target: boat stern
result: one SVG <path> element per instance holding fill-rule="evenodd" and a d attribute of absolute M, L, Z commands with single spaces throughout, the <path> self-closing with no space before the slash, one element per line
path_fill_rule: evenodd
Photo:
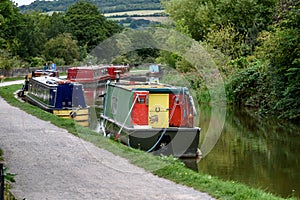
<path fill-rule="evenodd" d="M 53 114 L 62 118 L 68 118 L 73 119 L 77 122 L 76 123 L 82 126 L 87 127 L 89 126 L 89 108 L 84 108 L 84 109 L 62 110 L 53 110 Z"/>

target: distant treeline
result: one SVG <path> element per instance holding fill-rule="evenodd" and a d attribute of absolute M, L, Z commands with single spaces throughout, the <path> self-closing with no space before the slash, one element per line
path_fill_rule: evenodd
<path fill-rule="evenodd" d="M 134 14 L 130 15 L 128 14 L 120 15 L 116 14 L 116 15 L 107 16 L 106 18 L 112 18 L 127 17 L 157 17 L 166 16 L 165 14 L 161 13 L 155 13 L 153 14 L 144 15 L 140 14 Z"/>
<path fill-rule="evenodd" d="M 99 0 L 86 0 L 84 1 L 89 2 L 97 6 L 101 13 L 122 12 L 122 11 L 135 10 L 157 10 L 162 9 L 160 2 L 160 0 L 117 0 L 113 1 Z M 23 13 L 34 11 L 40 12 L 63 11 L 67 11 L 67 10 L 69 6 L 74 4 L 78 0 L 59 0 L 53 1 L 37 0 L 35 1 L 29 5 L 25 6 L 21 6 L 19 7 L 22 13 Z"/>

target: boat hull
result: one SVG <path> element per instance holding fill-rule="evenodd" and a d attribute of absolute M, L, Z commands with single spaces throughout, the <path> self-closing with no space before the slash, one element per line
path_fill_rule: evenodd
<path fill-rule="evenodd" d="M 79 125 L 87 127 L 89 126 L 89 108 L 85 108 L 75 109 L 77 108 L 71 109 L 55 109 L 55 108 L 45 104 L 34 98 L 28 95 L 26 95 L 24 99 L 28 102 L 39 107 L 40 108 L 51 113 L 52 113 L 57 116 L 63 118 L 67 118 L 74 119 Z"/>
<path fill-rule="evenodd" d="M 124 126 L 118 122 L 111 119 L 105 116 L 101 115 L 102 124 L 106 124 L 105 131 L 115 137 L 119 130 L 122 129 L 122 132 L 119 138 L 121 142 L 133 148 L 139 149 L 144 151 L 151 152 L 157 155 L 163 154 L 164 155 L 172 155 L 175 157 L 184 157 L 188 158 L 195 157 L 199 156 L 198 141 L 199 143 L 200 128 L 196 127 L 190 128 L 177 127 L 161 128 L 151 128 L 147 126 L 130 127 Z"/>

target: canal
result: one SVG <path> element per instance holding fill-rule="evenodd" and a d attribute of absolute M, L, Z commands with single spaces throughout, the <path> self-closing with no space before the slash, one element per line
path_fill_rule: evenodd
<path fill-rule="evenodd" d="M 229 180 L 244 183 L 250 186 L 257 188 L 285 197 L 294 196 L 300 198 L 300 158 L 299 154 L 300 146 L 300 125 L 293 124 L 288 122 L 280 122 L 279 120 L 267 118 L 259 118 L 254 111 L 243 109 L 227 107 L 226 112 L 225 123 L 220 136 L 216 144 L 210 152 L 203 153 L 208 154 L 197 163 L 197 171 L 219 177 L 224 180 Z M 207 106 L 201 106 L 200 111 L 200 118 L 199 125 L 202 129 L 201 134 L 200 148 L 202 146 L 211 118 L 211 108 Z"/>

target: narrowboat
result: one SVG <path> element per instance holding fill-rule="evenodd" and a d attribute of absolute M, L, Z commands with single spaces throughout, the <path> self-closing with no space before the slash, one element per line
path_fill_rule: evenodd
<path fill-rule="evenodd" d="M 171 155 L 178 157 L 197 157 L 200 153 L 198 148 L 200 128 L 194 126 L 194 119 L 196 111 L 193 99 L 186 87 L 177 87 L 160 83 L 142 82 L 122 81 L 118 82 L 108 82 L 106 85 L 106 91 L 104 95 L 104 99 L 103 112 L 100 116 L 100 125 L 104 135 L 108 135 L 113 136 L 128 146 L 156 154 Z"/>
<path fill-rule="evenodd" d="M 161 66 L 153 64 L 154 65 L 150 65 L 149 67 L 149 71 L 146 75 L 148 76 L 149 80 L 149 82 L 159 82 L 159 78 L 162 77 L 162 71 Z"/>
<path fill-rule="evenodd" d="M 83 90 L 82 84 L 70 82 L 70 81 L 57 78 L 57 77 L 44 76 L 32 77 L 26 76 L 25 83 L 22 90 L 17 94 L 26 101 L 27 101 L 39 107 L 60 117 L 67 118 L 72 118 L 80 125 L 85 126 L 89 126 L 89 107 L 86 105 Z"/>
<path fill-rule="evenodd" d="M 77 82 L 83 84 L 84 88 L 84 93 L 87 105 L 94 106 L 97 102 L 98 96 L 103 94 L 105 87 L 105 83 L 109 80 L 113 81 L 125 78 L 129 76 L 129 65 L 123 65 L 119 66 L 113 65 L 99 65 L 95 66 L 90 66 L 72 67 L 67 70 L 67 79 L 73 82 Z M 96 105 L 99 106 L 101 105 Z"/>
<path fill-rule="evenodd" d="M 129 65 L 124 66 L 120 66 L 108 65 L 107 66 L 103 65 L 99 65 L 97 66 L 90 66 L 72 67 L 68 69 L 67 78 L 69 80 L 73 82 L 78 82 L 86 85 L 87 84 L 101 84 L 101 82 L 104 86 L 106 82 L 108 80 L 114 80 L 127 77 L 129 74 Z"/>

